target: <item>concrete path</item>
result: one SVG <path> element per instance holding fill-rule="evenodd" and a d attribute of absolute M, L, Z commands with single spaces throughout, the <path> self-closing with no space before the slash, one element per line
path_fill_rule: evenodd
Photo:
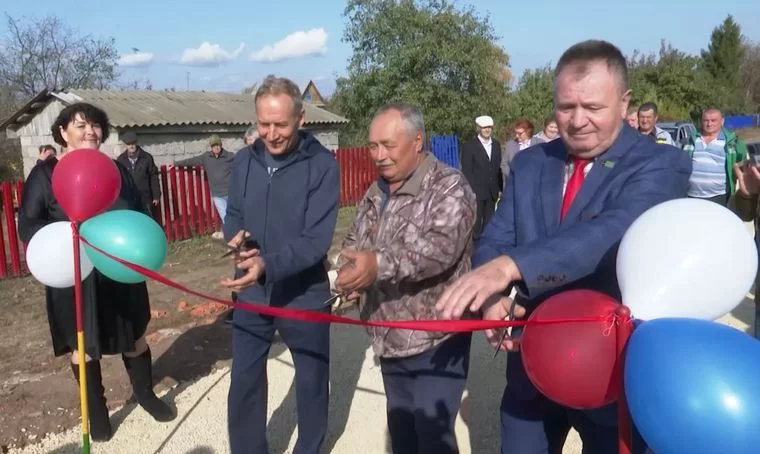
<path fill-rule="evenodd" d="M 192 383 L 183 384 L 162 397 L 176 403 L 179 417 L 171 423 L 156 423 L 143 410 L 131 405 L 118 410 L 111 416 L 117 431 L 111 442 L 93 445 L 92 453 L 125 454 L 217 454 L 228 453 L 226 429 L 226 402 L 229 385 L 229 369 L 222 369 Z M 334 326 L 332 333 L 332 369 L 330 425 L 326 452 L 341 454 L 383 454 L 388 452 L 384 407 L 385 403 L 380 373 L 368 344 L 366 333 L 360 327 Z M 498 407 L 504 385 L 505 355 L 492 359 L 492 351 L 481 334 L 475 334 L 470 378 L 456 430 L 462 453 L 489 454 L 499 452 L 499 432 Z M 268 431 L 271 454 L 291 453 L 296 437 L 295 398 L 293 384 L 294 369 L 290 355 L 284 346 L 278 343 L 273 346 L 268 367 L 269 379 L 269 418 Z M 49 437 L 22 450 L 11 450 L 10 454 L 36 454 L 40 453 L 73 454 L 80 453 L 80 432 L 76 429 Z M 738 310 L 721 320 L 744 330 L 753 311 L 749 297 Z M 564 454 L 580 454 L 580 443 L 577 434 L 572 433 L 564 450 Z"/>

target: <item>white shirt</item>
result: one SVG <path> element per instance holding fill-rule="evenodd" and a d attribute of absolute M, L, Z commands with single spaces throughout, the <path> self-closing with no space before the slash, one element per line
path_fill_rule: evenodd
<path fill-rule="evenodd" d="M 490 161 L 492 158 L 492 140 L 491 138 L 485 139 L 479 135 L 478 134 L 478 138 L 485 150 Z"/>
<path fill-rule="evenodd" d="M 695 142 L 692 157 L 693 169 L 690 178 L 690 186 L 687 194 L 691 197 L 702 198 L 709 198 L 721 195 L 726 194 L 726 181 L 727 177 L 726 170 L 726 156 L 725 152 L 726 140 L 724 135 L 721 133 L 709 143 L 700 135 Z"/>
<path fill-rule="evenodd" d="M 571 177 L 575 169 L 575 162 L 571 159 L 565 164 L 565 169 L 563 185 L 563 198 L 567 188 L 568 184 Z M 595 163 L 595 159 L 584 167 L 584 181 L 588 175 Z"/>

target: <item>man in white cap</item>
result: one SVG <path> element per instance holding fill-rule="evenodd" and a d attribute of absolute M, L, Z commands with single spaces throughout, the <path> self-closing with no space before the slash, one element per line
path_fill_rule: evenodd
<path fill-rule="evenodd" d="M 461 169 L 476 195 L 477 201 L 477 217 L 472 236 L 477 239 L 493 213 L 503 185 L 500 167 L 502 156 L 500 143 L 492 137 L 494 121 L 491 116 L 480 116 L 475 119 L 477 130 L 477 136 L 462 146 L 461 155 Z"/>

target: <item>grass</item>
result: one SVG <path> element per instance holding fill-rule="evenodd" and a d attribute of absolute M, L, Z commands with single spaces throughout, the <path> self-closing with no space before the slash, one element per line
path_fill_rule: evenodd
<path fill-rule="evenodd" d="M 206 248 L 211 238 L 210 234 L 205 236 L 195 237 L 189 239 L 172 242 L 168 244 L 168 255 L 191 253 L 199 251 Z"/>
<path fill-rule="evenodd" d="M 339 210 L 337 223 L 336 228 L 336 232 L 348 229 L 351 225 L 356 212 L 356 206 L 347 206 L 349 207 L 344 207 Z"/>

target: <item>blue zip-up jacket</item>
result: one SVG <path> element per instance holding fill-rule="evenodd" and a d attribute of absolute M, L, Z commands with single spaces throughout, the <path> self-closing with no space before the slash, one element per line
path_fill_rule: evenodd
<path fill-rule="evenodd" d="M 240 301 L 281 306 L 292 304 L 304 308 L 318 308 L 330 295 L 325 259 L 331 244 L 338 214 L 340 191 L 339 167 L 333 153 L 320 144 L 312 134 L 299 130 L 299 142 L 293 158 L 270 176 L 265 158 L 266 146 L 260 138 L 236 154 L 231 177 L 227 209 L 223 230 L 228 241 L 241 230 L 247 230 L 258 246 L 265 265 L 265 272 L 258 284 L 242 290 L 238 296 Z"/>

